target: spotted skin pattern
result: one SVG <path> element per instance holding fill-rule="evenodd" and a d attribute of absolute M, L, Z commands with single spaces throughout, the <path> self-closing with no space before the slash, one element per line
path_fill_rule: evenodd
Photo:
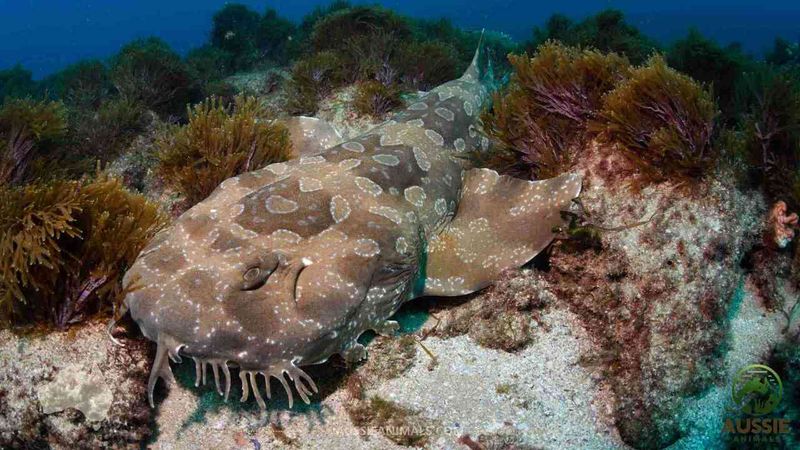
<path fill-rule="evenodd" d="M 207 367 L 211 367 L 218 391 L 227 398 L 230 388 L 229 366 L 239 367 L 245 401 L 251 393 L 262 408 L 266 405 L 260 391 L 270 394 L 270 380 L 274 377 L 292 399 L 289 380 L 305 402 L 317 388 L 300 366 L 321 363 L 337 352 L 354 361 L 366 354 L 357 339 L 366 329 L 388 334 L 397 324 L 388 320 L 403 303 L 427 292 L 447 294 L 442 287 L 454 280 L 426 279 L 427 248 L 454 219 L 468 168 L 462 153 L 487 146 L 475 127 L 478 114 L 490 95 L 479 81 L 475 63 L 461 78 L 439 86 L 375 129 L 317 155 L 276 164 L 226 180 L 209 197 L 182 215 L 173 226 L 157 235 L 125 276 L 125 284 L 135 287 L 124 301 L 146 337 L 159 343 L 149 387 L 151 405 L 153 386 L 159 377 L 171 378 L 167 356 L 176 361 L 189 354 L 196 363 L 198 383 L 207 379 Z M 258 374 L 264 378 L 265 387 L 260 389 Z"/>

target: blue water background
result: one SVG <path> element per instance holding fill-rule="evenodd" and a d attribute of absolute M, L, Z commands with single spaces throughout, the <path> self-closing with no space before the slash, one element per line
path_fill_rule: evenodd
<path fill-rule="evenodd" d="M 117 52 L 121 46 L 135 38 L 153 35 L 163 38 L 179 52 L 184 53 L 206 41 L 210 30 L 212 15 L 227 2 L 219 0 L 0 0 L 0 69 L 20 63 L 40 78 L 80 59 L 87 58 L 105 58 Z M 800 38 L 800 0 L 765 1 L 747 0 L 701 0 L 645 1 L 641 0 L 597 1 L 453 0 L 384 0 L 379 3 L 407 15 L 430 18 L 449 17 L 459 26 L 475 29 L 485 27 L 506 32 L 518 40 L 528 39 L 533 26 L 540 25 L 553 13 L 561 12 L 577 20 L 611 6 L 625 12 L 629 21 L 648 35 L 666 44 L 680 37 L 692 26 L 722 43 L 740 42 L 748 52 L 761 56 L 778 35 L 793 40 Z M 286 17 L 297 21 L 315 6 L 329 2 L 317 0 L 240 0 L 260 13 L 270 6 Z"/>

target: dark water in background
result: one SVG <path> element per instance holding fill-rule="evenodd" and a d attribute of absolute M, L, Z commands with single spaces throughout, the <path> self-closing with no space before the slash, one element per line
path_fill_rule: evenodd
<path fill-rule="evenodd" d="M 153 35 L 160 36 L 182 54 L 207 40 L 213 14 L 227 2 L 217 0 L 0 0 L 0 69 L 21 63 L 39 78 L 82 58 L 104 58 L 113 54 L 125 43 L 135 38 Z M 561 1 L 489 0 L 386 0 L 376 2 L 408 15 L 432 18 L 447 16 L 460 26 L 468 28 L 488 28 L 507 32 L 518 40 L 528 39 L 532 26 L 541 25 L 552 13 L 561 12 L 577 20 L 607 7 L 623 10 L 630 22 L 651 37 L 667 43 L 685 34 L 689 27 L 695 26 L 705 34 L 725 44 L 734 41 L 741 42 L 747 51 L 760 56 L 778 35 L 793 40 L 800 38 L 800 0 L 761 1 L 755 0 L 682 0 L 662 1 L 638 0 L 597 1 L 583 0 Z M 259 12 L 273 6 L 281 15 L 296 21 L 317 5 L 330 3 L 326 0 L 239 0 Z"/>

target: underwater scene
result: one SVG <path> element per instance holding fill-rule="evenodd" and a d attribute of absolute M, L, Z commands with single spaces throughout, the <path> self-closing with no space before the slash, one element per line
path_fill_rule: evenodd
<path fill-rule="evenodd" d="M 224 0 L 108 2 L 0 0 L 0 449 L 451 449 L 455 450 L 600 449 L 800 449 L 800 192 L 800 3 L 750 0 L 525 2 L 520 0 L 455 1 Z"/>

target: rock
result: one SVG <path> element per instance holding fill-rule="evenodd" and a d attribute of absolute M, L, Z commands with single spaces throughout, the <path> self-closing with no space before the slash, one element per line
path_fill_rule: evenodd
<path fill-rule="evenodd" d="M 639 192 L 627 186 L 633 178 L 624 175 L 628 170 L 611 150 L 591 146 L 577 167 L 584 175 L 585 183 L 581 198 L 588 220 L 599 228 L 599 248 L 587 248 L 568 241 L 555 245 L 547 262 L 546 278 L 559 303 L 567 304 L 599 350 L 582 358 L 581 364 L 597 371 L 611 397 L 614 422 L 624 443 L 636 448 L 664 448 L 682 437 L 683 414 L 691 397 L 726 382 L 731 370 L 726 352 L 733 332 L 743 284 L 750 274 L 742 265 L 745 256 L 761 242 L 765 205 L 759 193 L 740 191 L 723 176 L 713 177 L 691 189 L 666 183 L 644 187 Z M 775 313 L 764 309 L 765 321 L 774 321 Z M 772 346 L 782 338 L 769 333 Z"/>
<path fill-rule="evenodd" d="M 42 386 L 38 390 L 37 395 L 44 414 L 50 414 L 72 408 L 81 411 L 88 421 L 98 421 L 106 419 L 113 399 L 113 394 L 101 373 L 94 367 L 89 371 L 84 371 L 81 365 L 74 364 L 63 367 L 59 370 L 54 380 Z"/>
<path fill-rule="evenodd" d="M 152 412 L 146 404 L 146 384 L 150 362 L 144 365 L 138 363 L 151 360 L 149 344 L 142 340 L 123 339 L 126 347 L 113 346 L 106 333 L 104 323 L 95 321 L 64 332 L 53 332 L 43 335 L 15 335 L 9 330 L 0 331 L 0 396 L 0 448 L 104 448 L 108 447 L 135 448 L 150 436 Z"/>

